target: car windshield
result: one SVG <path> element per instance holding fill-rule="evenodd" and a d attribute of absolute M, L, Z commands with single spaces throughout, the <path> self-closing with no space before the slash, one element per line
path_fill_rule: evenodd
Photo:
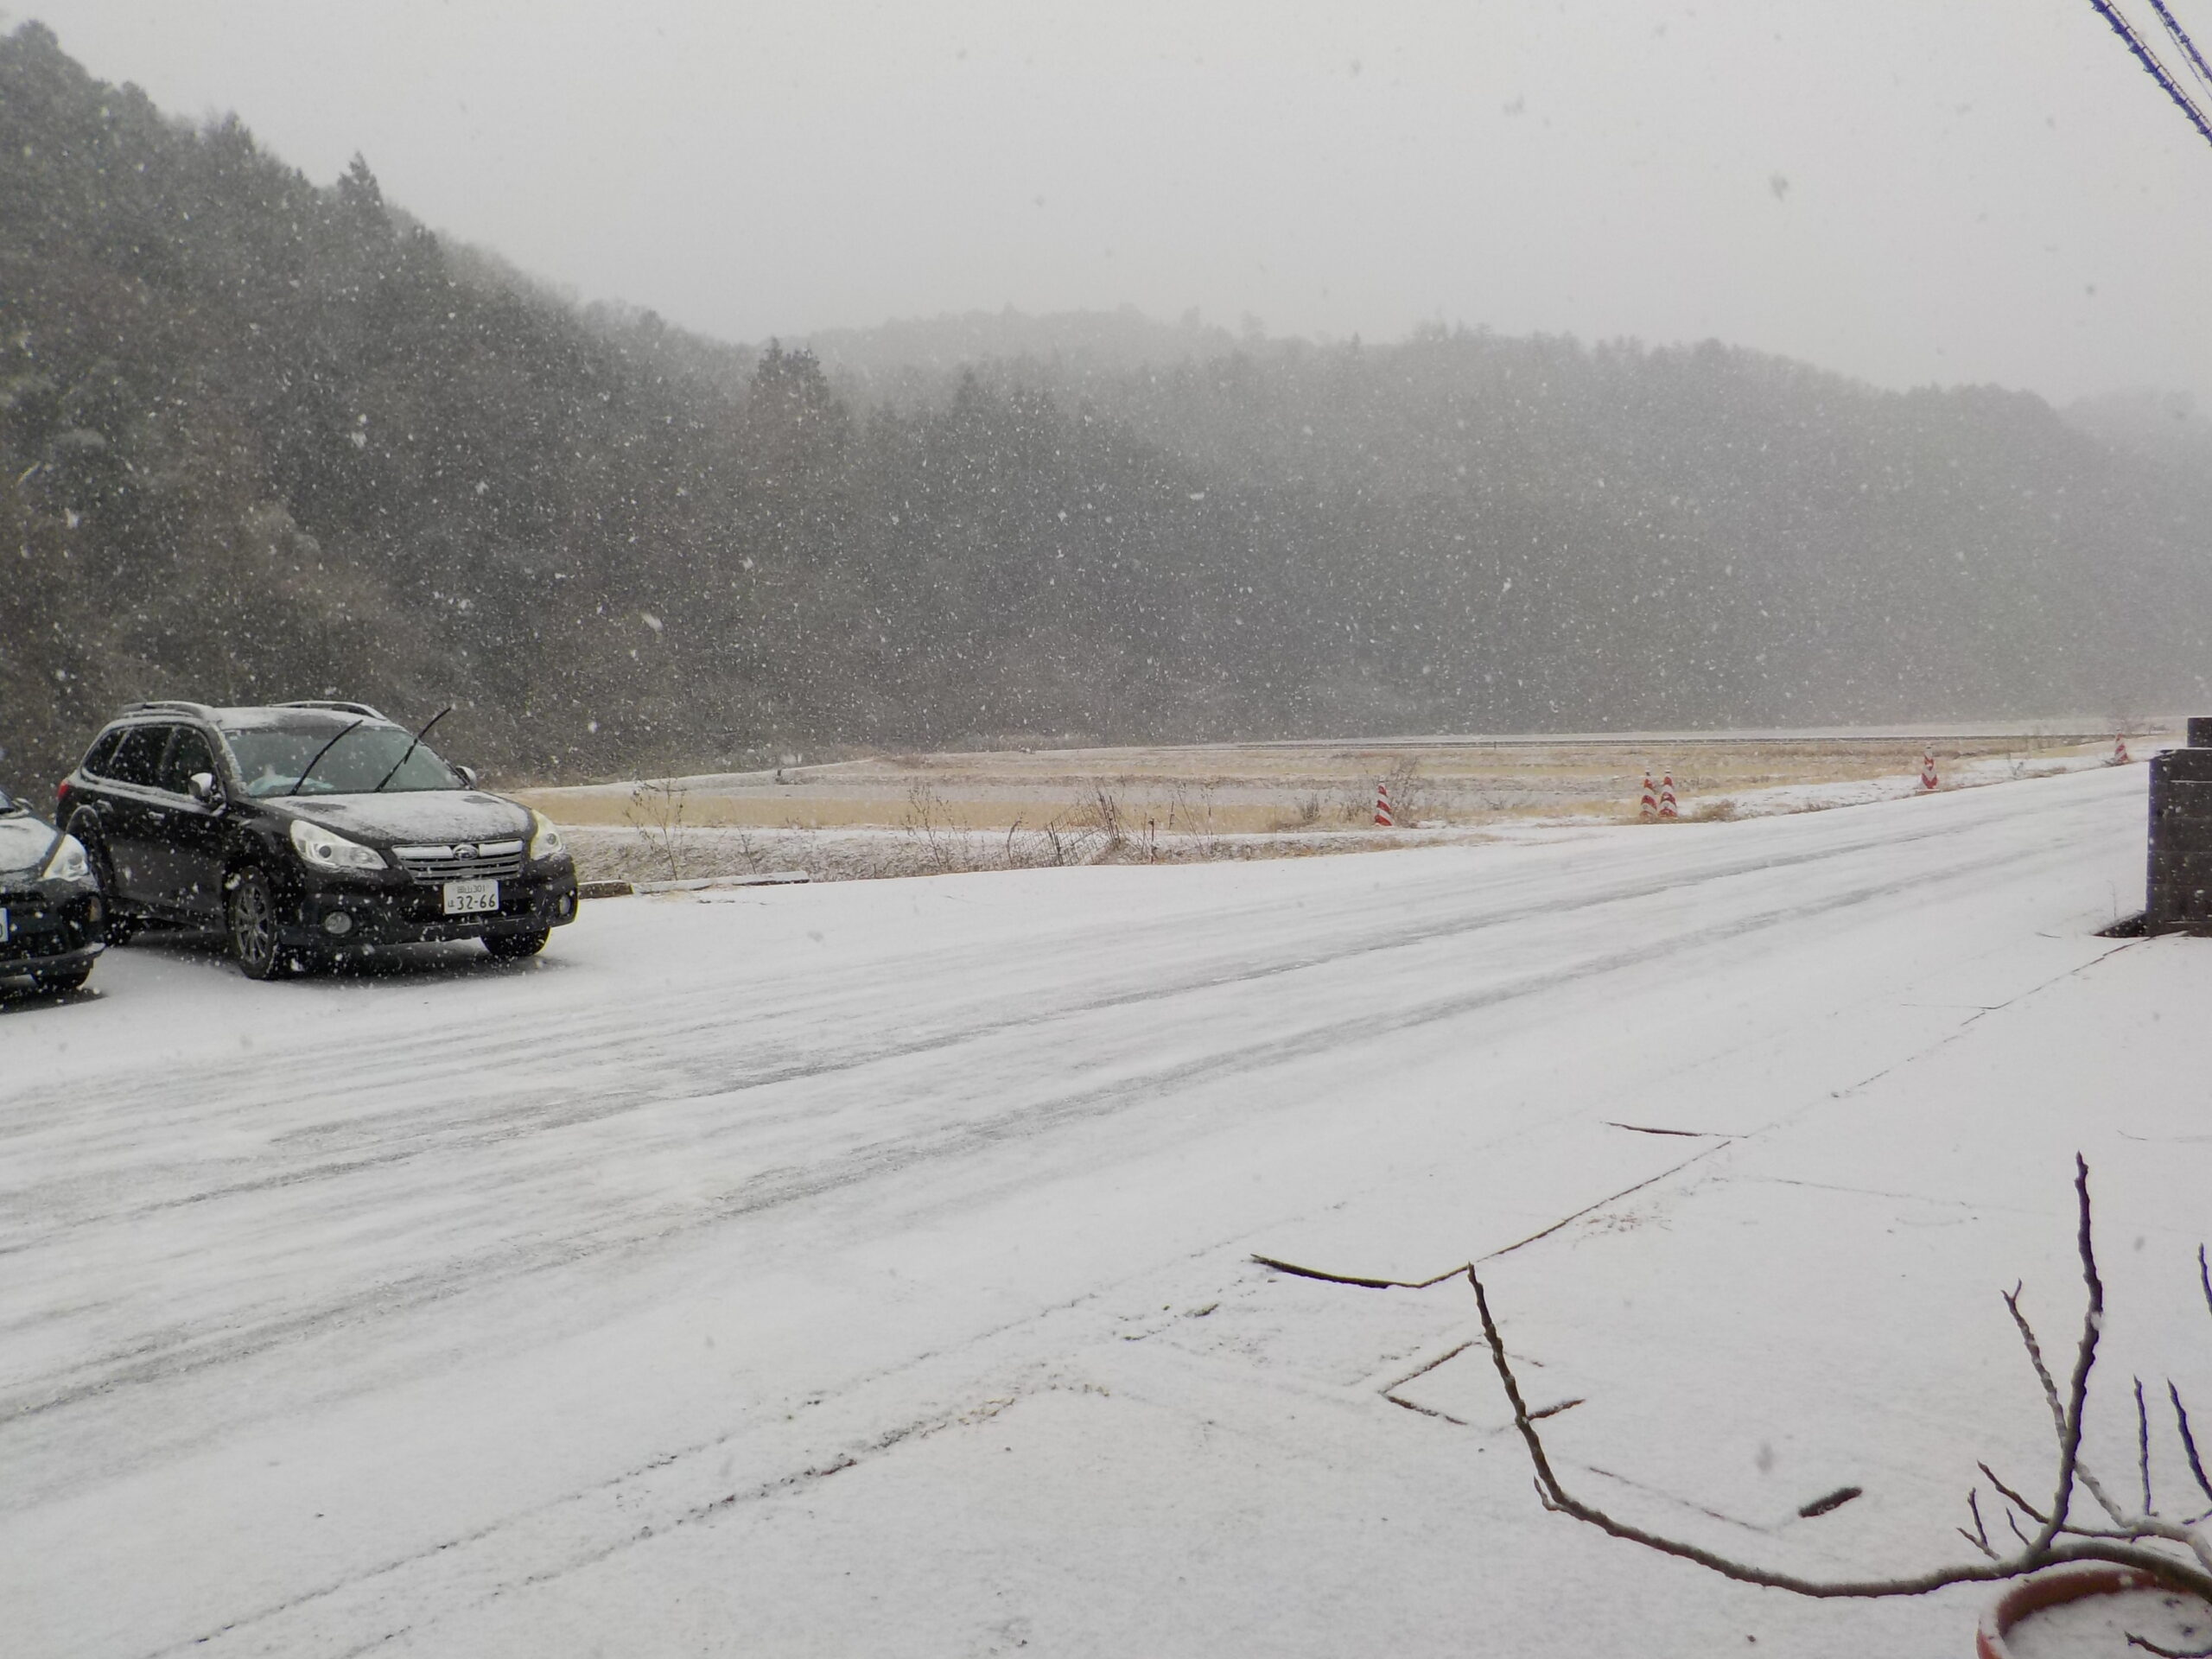
<path fill-rule="evenodd" d="M 225 732 L 247 792 L 257 798 L 287 794 L 315 795 L 410 791 L 448 790 L 465 786 L 460 777 L 425 744 L 416 744 L 410 732 L 373 721 L 348 728 L 343 720 L 306 719 Z"/>

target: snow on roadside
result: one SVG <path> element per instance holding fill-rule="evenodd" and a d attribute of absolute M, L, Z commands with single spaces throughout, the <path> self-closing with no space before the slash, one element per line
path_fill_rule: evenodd
<path fill-rule="evenodd" d="M 1388 851 L 1423 845 L 1474 845 L 1494 841 L 1538 842 L 1636 822 L 1620 810 L 1601 813 L 1564 811 L 1497 814 L 1472 823 L 1421 822 L 1396 829 L 1314 829 L 1203 834 L 1138 827 L 1115 841 L 1093 828 L 975 830 L 935 824 L 925 827 L 563 826 L 586 880 L 670 880 L 803 871 L 813 881 L 882 879 L 1094 864 L 1183 864 Z M 1866 779 L 1788 785 L 1681 800 L 1682 822 L 1794 815 L 1914 798 L 1925 793 L 1916 772 Z M 2026 781 L 2108 766 L 2105 751 L 2084 751 L 2026 756 L 1993 755 L 1947 762 L 1939 792 Z"/>

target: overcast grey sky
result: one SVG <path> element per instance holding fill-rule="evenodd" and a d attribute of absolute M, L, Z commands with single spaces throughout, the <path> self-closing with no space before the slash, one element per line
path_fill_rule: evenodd
<path fill-rule="evenodd" d="M 1133 303 L 1169 319 L 1194 306 L 1230 327 L 1251 313 L 1274 332 L 1395 337 L 1424 319 L 1662 342 L 1719 336 L 1893 384 L 1995 380 L 2064 397 L 2137 385 L 2212 392 L 2212 156 L 2083 0 L 1455 0 L 1445 5 L 1313 0 L 717 3 L 675 1 L 39 0 L 9 14 L 44 18 L 96 75 L 138 82 L 164 107 L 192 116 L 235 110 L 272 150 L 325 182 L 362 150 L 394 201 L 586 298 L 624 298 L 709 334 L 743 340 L 1008 304 L 1032 312 Z M 2212 0 L 2174 0 L 2176 9 L 2212 38 Z"/>

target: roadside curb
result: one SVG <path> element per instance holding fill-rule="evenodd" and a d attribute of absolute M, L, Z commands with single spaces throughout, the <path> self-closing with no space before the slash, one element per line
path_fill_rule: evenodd
<path fill-rule="evenodd" d="M 604 880 L 580 883 L 578 890 L 580 899 L 601 899 L 662 893 L 810 883 L 810 873 L 804 871 L 774 871 L 750 875 L 640 881 Z"/>

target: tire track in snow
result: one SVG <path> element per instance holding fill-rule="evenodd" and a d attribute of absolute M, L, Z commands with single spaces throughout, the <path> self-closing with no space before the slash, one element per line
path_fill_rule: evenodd
<path fill-rule="evenodd" d="M 1243 965 L 1205 963 L 1137 982 L 1071 994 L 1011 1014 L 994 1014 L 985 1001 L 968 1020 L 918 1037 L 887 1038 L 826 1053 L 797 1036 L 759 1046 L 743 1031 L 734 1044 L 726 990 L 711 993 L 712 1009 L 670 1023 L 663 1007 L 649 1031 L 661 1065 L 626 1080 L 594 1074 L 590 1083 L 549 1098 L 533 1071 L 511 1110 L 453 1118 L 450 1100 L 502 1066 L 575 1060 L 606 1048 L 612 1038 L 637 1036 L 640 1011 L 628 1007 L 594 1019 L 563 1018 L 558 1033 L 532 1028 L 500 1041 L 423 1045 L 432 1057 L 418 1064 L 392 1053 L 388 1033 L 315 1055 L 318 1073 L 372 1077 L 374 1082 L 321 1090 L 326 1110 L 350 1099 L 435 1092 L 433 1100 L 401 1116 L 422 1127 L 395 1141 L 391 1115 L 377 1114 L 354 1131 L 377 1151 L 214 1185 L 143 1204 L 57 1221 L 27 1203 L 15 1206 L 18 1228 L 44 1241 L 58 1231 L 375 1170 L 423 1157 L 499 1146 L 516 1137 L 594 1122 L 665 1101 L 761 1090 L 951 1050 L 978 1040 L 1109 1010 L 1177 1001 L 1197 992 L 1253 983 L 1547 918 L 1564 917 L 1675 891 L 1967 832 L 1979 823 L 1931 827 L 1904 835 L 1874 834 L 1789 855 L 1741 857 L 1684 876 L 1676 864 L 1656 874 L 1599 882 L 1574 898 L 1541 893 L 1503 906 L 1411 926 L 1360 926 L 1344 942 Z M 109 1106 L 129 1123 L 140 1120 L 131 1107 L 157 1102 L 179 1116 L 194 1116 L 213 1099 L 234 1114 L 296 1099 L 296 1086 L 272 1084 L 272 1057 L 265 1054 L 195 1077 L 188 1091 L 169 1078 L 104 1091 Z M 821 1014 L 818 1002 L 750 1013 L 753 1023 Z M 873 983 L 843 1001 L 874 1007 L 887 993 Z M 887 977 L 893 985 L 909 978 L 918 964 L 901 961 Z M 1954 879 L 1956 870 L 1916 877 L 1911 887 Z M 283 1138 L 311 1137 L 318 1128 L 300 1128 Z M 940 976 L 960 969 L 939 962 L 931 969 Z M 25 1246 L 0 1243 L 0 1257 Z M 2023 849 L 2008 863 L 2044 849 Z M 681 1052 L 687 1039 L 705 1052 Z M 1464 893 L 1464 882 L 1437 885 Z"/>
<path fill-rule="evenodd" d="M 25 1421 L 122 1388 L 151 1383 L 250 1357 L 276 1346 L 346 1325 L 423 1307 L 500 1282 L 618 1252 L 664 1246 L 763 1211 L 1115 1114 L 1178 1091 L 1496 1007 L 1580 980 L 1651 964 L 1655 950 L 1642 941 L 1626 949 L 1570 958 L 1541 970 L 1378 1010 L 1371 1009 L 1159 1066 L 1041 1102 L 1027 1101 L 980 1118 L 929 1125 L 914 1132 L 850 1147 L 817 1164 L 761 1172 L 712 1205 L 638 1212 L 598 1231 L 512 1240 L 397 1279 L 382 1280 L 305 1308 L 235 1327 L 89 1360 L 0 1394 L 0 1421 Z M 2027 848 L 1994 863 L 1985 850 L 1925 871 L 1911 881 L 1868 880 L 1811 899 L 1757 909 L 1671 935 L 1656 956 L 1673 957 L 1723 944 L 1768 928 L 1815 918 L 1880 899 L 2049 855 L 2048 848 Z M 1024 1016 L 984 1025 L 950 1038 L 748 1081 L 729 1095 L 762 1090 L 1069 1018 L 1066 1014 Z M 1244 984 L 1346 959 L 1338 955 L 1205 982 L 1205 988 Z M 1153 995 L 1130 994 L 1091 1002 L 1077 1012 L 1116 1008 L 1154 1000 Z M 1627 897 L 1647 897 L 1681 882 L 1639 885 Z M 1427 930 L 1429 940 L 1469 930 L 1446 925 Z M 364 1168 L 426 1155 L 420 1147 Z M 1799 859 L 1747 867 L 1769 871 L 1806 861 Z M 1541 906 L 1517 910 L 1519 918 L 1549 912 Z M 1368 945 L 1345 954 L 1356 957 L 1383 946 Z M 1597 908 L 1619 897 L 1574 907 Z"/>

